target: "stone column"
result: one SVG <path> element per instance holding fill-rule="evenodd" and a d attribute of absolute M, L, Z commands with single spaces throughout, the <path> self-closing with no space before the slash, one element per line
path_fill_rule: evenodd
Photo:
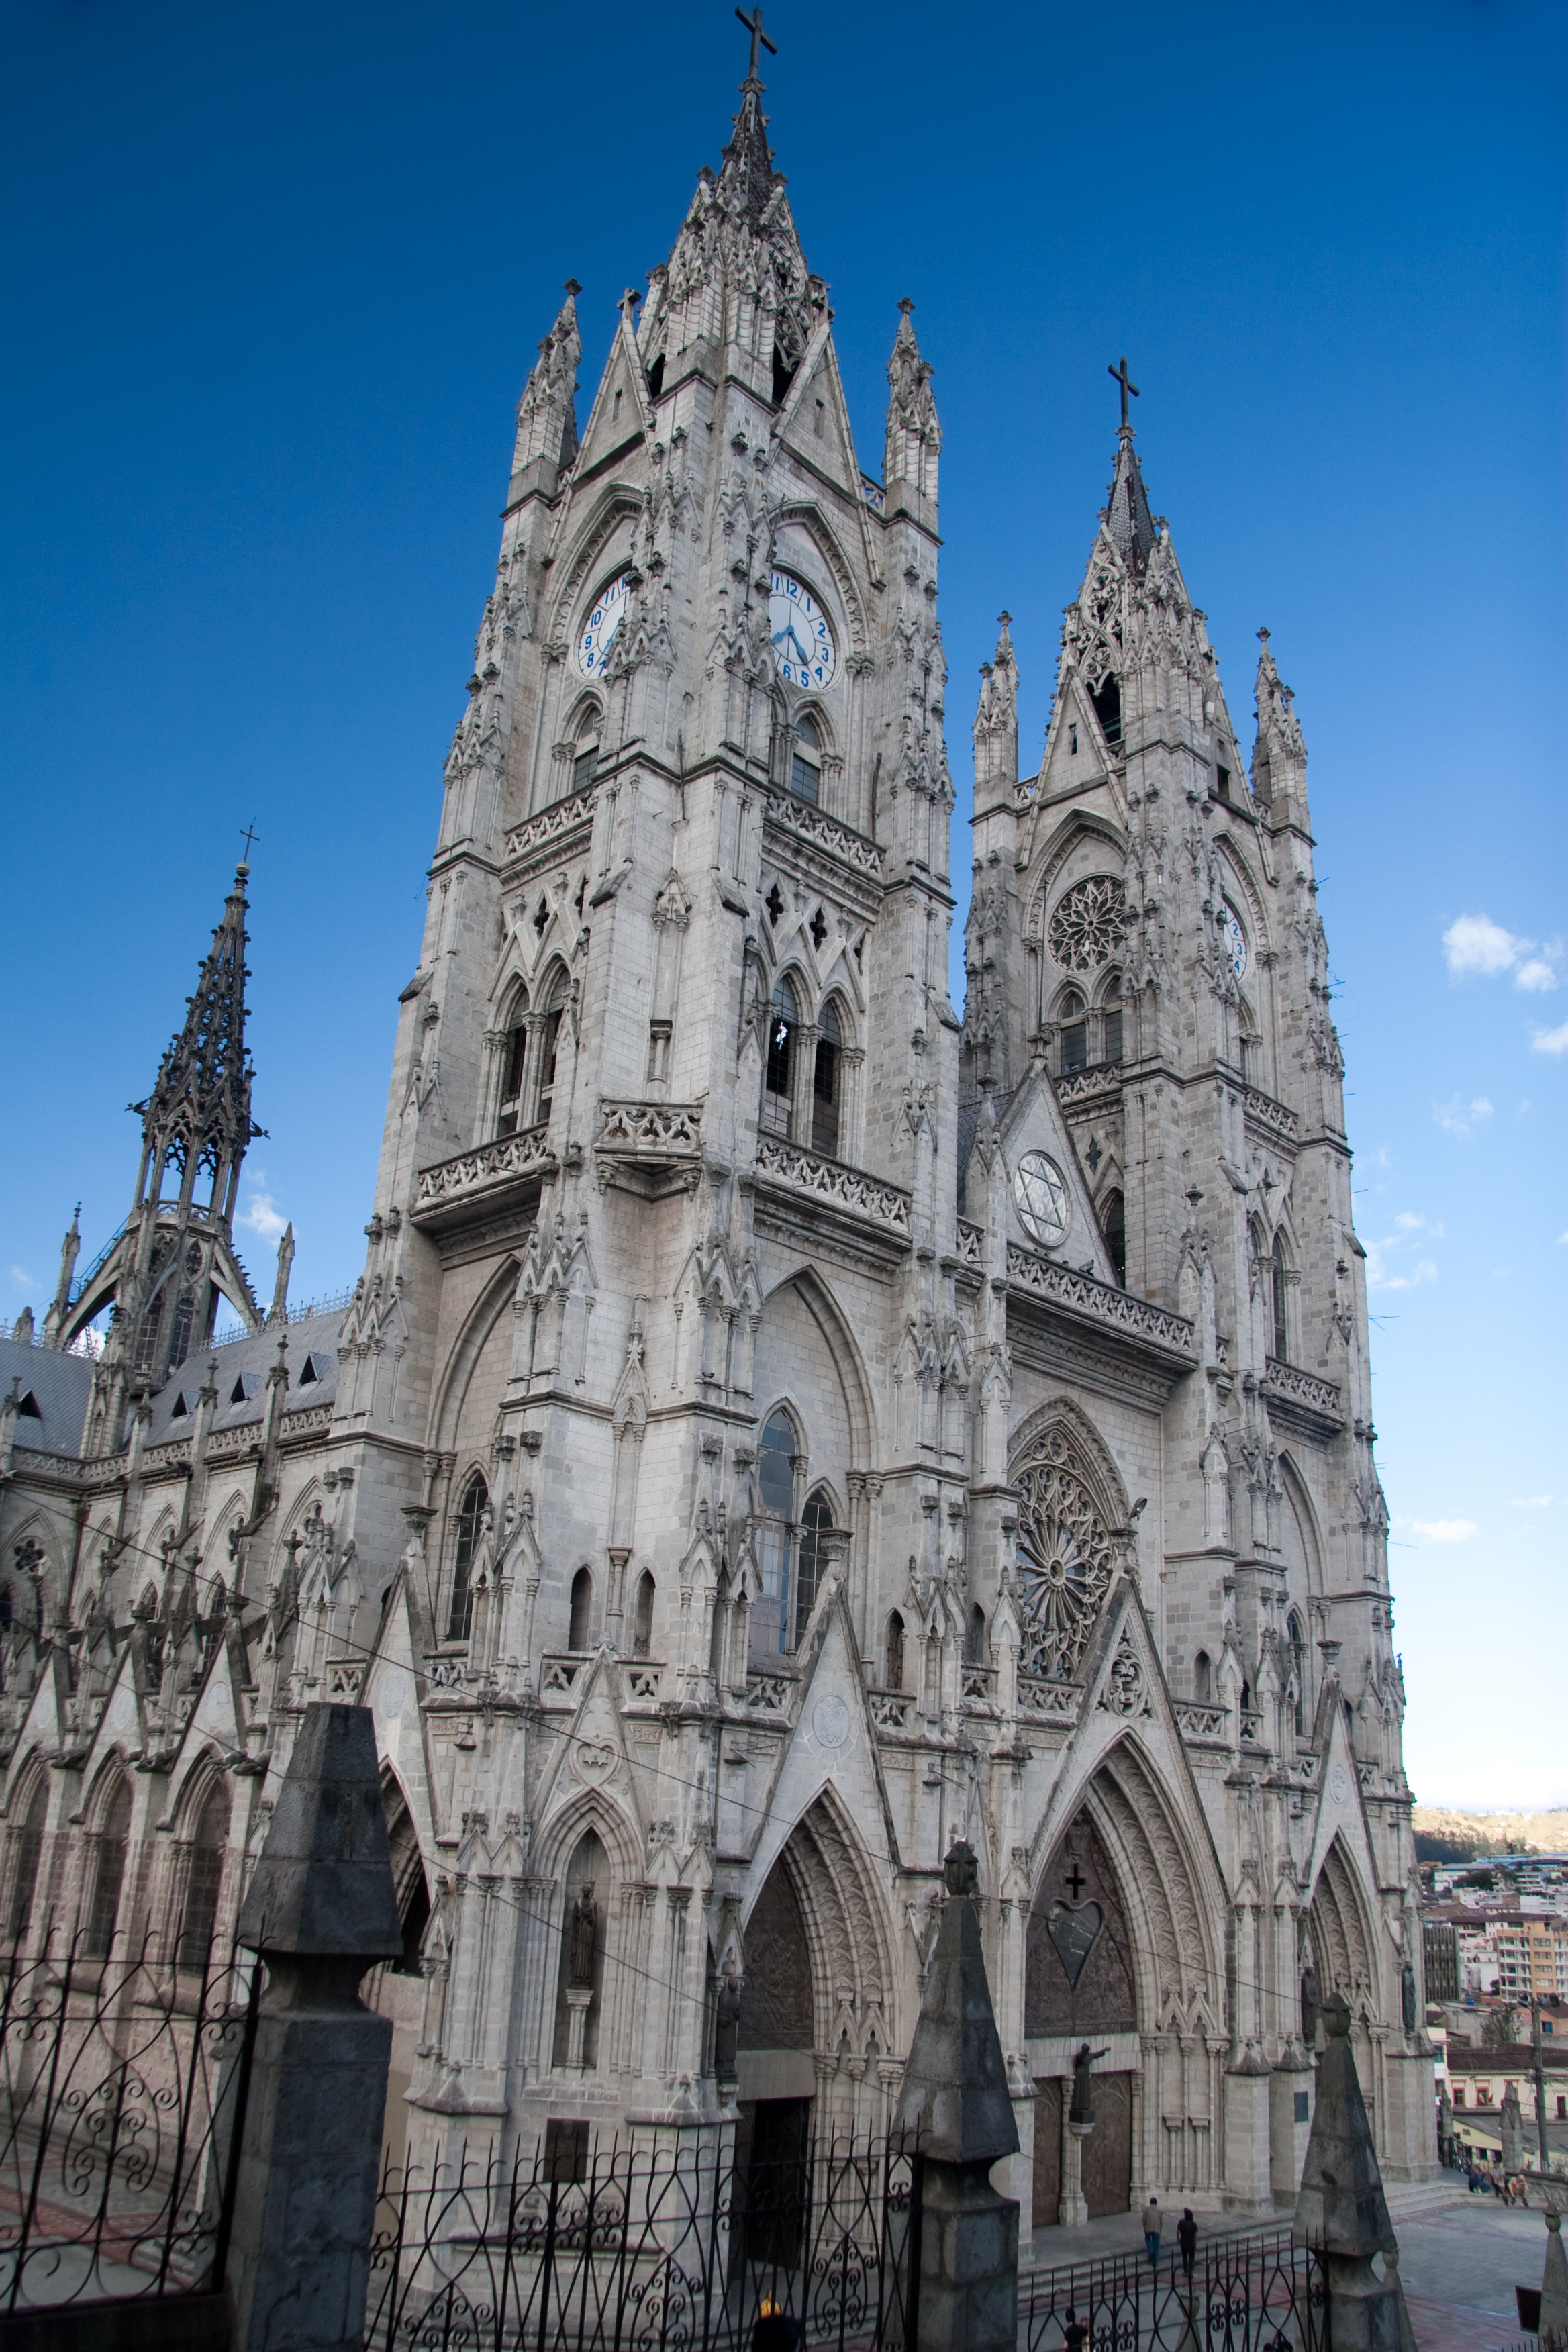
<path fill-rule="evenodd" d="M 403 1950 L 371 1714 L 353 1706 L 318 1703 L 306 1710 L 237 1927 L 238 1939 L 267 1967 L 241 2147 L 228 2273 L 239 2352 L 360 2352 L 393 2024 L 360 2004 L 356 1986 L 372 1963 L 398 1957 Z"/>
<path fill-rule="evenodd" d="M 1000 2195 L 989 2185 L 991 2165 L 1017 2152 L 1018 2141 L 1001 2042 L 996 2030 L 975 1905 L 978 1868 L 973 1849 L 962 1840 L 950 1848 L 943 1869 L 947 1895 L 893 2128 L 912 2139 L 922 2160 L 923 2186 L 919 2270 L 917 2352 L 1016 2352 L 1018 2202 Z"/>
<path fill-rule="evenodd" d="M 1377 2279 L 1372 2269 L 1373 2258 L 1397 2249 L 1350 2041 L 1351 2012 L 1337 1994 L 1325 2000 L 1320 2012 L 1327 2041 L 1319 2061 L 1317 2094 L 1292 2233 L 1297 2243 L 1321 2250 L 1327 2277 L 1329 2338 L 1336 2352 L 1402 2352 L 1402 2295 L 1397 2275 Z"/>

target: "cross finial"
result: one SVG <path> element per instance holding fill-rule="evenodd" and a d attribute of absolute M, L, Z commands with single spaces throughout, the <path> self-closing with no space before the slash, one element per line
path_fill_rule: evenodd
<path fill-rule="evenodd" d="M 249 860 L 253 841 L 260 837 L 252 825 L 243 829 L 242 836 L 246 845 L 245 854 L 247 864 Z"/>
<path fill-rule="evenodd" d="M 1123 354 L 1118 366 L 1108 365 L 1108 372 L 1118 381 L 1121 387 L 1121 429 L 1129 429 L 1129 415 L 1128 403 L 1129 395 L 1141 396 L 1140 388 L 1130 382 L 1127 359 Z"/>
<path fill-rule="evenodd" d="M 750 16 L 738 5 L 735 11 L 737 18 L 748 30 L 751 36 L 751 48 L 747 82 L 759 83 L 759 47 L 766 48 L 770 55 L 777 56 L 776 45 L 763 31 L 763 19 L 760 5 L 755 5 Z"/>

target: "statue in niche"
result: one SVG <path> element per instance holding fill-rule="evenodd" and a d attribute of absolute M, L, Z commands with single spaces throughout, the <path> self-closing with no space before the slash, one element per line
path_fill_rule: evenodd
<path fill-rule="evenodd" d="M 597 1916 L 592 1881 L 585 1881 L 574 1907 L 570 1922 L 568 1957 L 568 1984 L 574 1988 L 591 1987 L 594 1983 L 597 1933 Z"/>
<path fill-rule="evenodd" d="M 1310 1961 L 1302 1972 L 1300 1987 L 1301 2009 L 1301 2032 L 1303 2043 L 1310 2053 L 1315 2046 L 1320 2011 L 1319 1985 L 1315 1969 Z"/>
<path fill-rule="evenodd" d="M 1073 2088 L 1068 2119 L 1070 2123 L 1088 2126 L 1093 2124 L 1092 2076 L 1091 2070 L 1095 2061 L 1109 2054 L 1108 2047 L 1094 2052 L 1086 2041 L 1080 2046 L 1073 2060 Z"/>
<path fill-rule="evenodd" d="M 720 2083 L 734 2084 L 738 2074 L 738 2042 L 742 1982 L 733 1952 L 727 1956 L 724 1969 L 719 1982 L 715 2005 L 715 2076 Z"/>

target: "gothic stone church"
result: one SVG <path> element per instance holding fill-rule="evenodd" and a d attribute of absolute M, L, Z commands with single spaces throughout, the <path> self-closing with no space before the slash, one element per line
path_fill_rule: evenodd
<path fill-rule="evenodd" d="M 231 1215 L 251 1126 L 242 866 L 184 1027 L 157 1074 L 127 1223 L 83 1276 L 74 1231 L 44 1331 L 6 1340 L 0 1468 L 5 1783 L 0 1928 L 23 1943 L 74 1922 L 94 1952 L 150 1930 L 186 1958 L 229 1928 L 305 1704 L 350 1696 L 374 1713 L 407 1949 L 369 1989 L 396 2022 L 387 2141 L 422 2155 L 548 2133 L 743 2129 L 759 2147 L 889 2119 L 955 1836 L 977 1849 L 988 1963 L 1021 2131 L 1010 2185 L 1042 2222 L 1083 2211 L 1062 2160 L 1070 2058 L 1086 2035 L 1104 2053 L 1082 2186 L 1089 2215 L 1161 2196 L 1258 2212 L 1292 2194 L 1310 2119 L 1317 1998 L 1341 1989 L 1387 2175 L 1430 2169 L 1433 2109 L 1366 1328 L 1300 724 L 1264 641 L 1248 766 L 1206 634 L 1125 425 L 1063 641 L 1043 759 L 1020 775 L 1015 655 L 1005 625 L 979 693 L 965 1007 L 949 1002 L 951 784 L 937 580 L 940 427 L 930 367 L 901 305 L 879 478 L 857 458 L 822 280 L 806 267 L 751 75 L 718 174 L 704 168 L 668 258 L 623 303 L 580 429 L 573 286 L 521 396 L 499 561 L 446 777 L 420 959 L 404 992 L 365 1265 L 347 1305 L 302 1316 L 258 1305 L 234 1250 Z M 113 1305 L 100 1357 L 72 1346 Z M 220 1296 L 246 1336 L 211 1344 Z"/>

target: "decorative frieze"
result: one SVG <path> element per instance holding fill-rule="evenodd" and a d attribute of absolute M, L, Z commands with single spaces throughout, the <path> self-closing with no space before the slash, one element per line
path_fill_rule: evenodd
<path fill-rule="evenodd" d="M 591 786 L 552 803 L 507 832 L 506 849 L 509 862 L 532 857 L 542 849 L 554 850 L 574 828 L 592 824 L 597 788 Z"/>
<path fill-rule="evenodd" d="M 1272 1139 L 1294 1147 L 1299 1140 L 1300 1124 L 1297 1113 L 1293 1109 L 1256 1088 L 1249 1087 L 1245 1090 L 1244 1102 L 1246 1119 Z"/>
<path fill-rule="evenodd" d="M 684 1181 L 694 1181 L 700 1164 L 703 1104 L 602 1100 L 599 1108 L 599 1130 L 595 1149 L 602 1180 L 616 1175 L 631 1178 L 640 1188 L 647 1179 L 659 1180 L 658 1190 L 672 1172 Z"/>
<path fill-rule="evenodd" d="M 844 862 L 859 873 L 879 880 L 882 869 L 882 853 L 876 843 L 811 803 L 791 793 L 777 793 L 769 805 L 769 820 Z"/>
<path fill-rule="evenodd" d="M 1116 1061 L 1100 1063 L 1058 1077 L 1055 1083 L 1058 1101 L 1065 1109 L 1106 1097 L 1120 1097 L 1122 1086 L 1122 1063 Z"/>
<path fill-rule="evenodd" d="M 1271 1357 L 1268 1359 L 1262 1391 L 1272 1406 L 1282 1406 L 1330 1424 L 1336 1430 L 1343 1426 L 1342 1391 L 1336 1383 Z"/>
<path fill-rule="evenodd" d="M 1082 1685 L 1066 1679 L 1020 1675 L 1017 1682 L 1017 1702 L 1019 1714 L 1066 1723 L 1076 1721 L 1084 1694 Z"/>
<path fill-rule="evenodd" d="M 960 1263 L 978 1268 L 984 1265 L 984 1229 L 961 1218 L 956 1222 L 956 1236 L 957 1253 Z"/>
<path fill-rule="evenodd" d="M 1179 1728 L 1184 1739 L 1194 1742 L 1228 1745 L 1228 1710 L 1226 1706 L 1177 1701 L 1174 1705 L 1174 1712 Z"/>

